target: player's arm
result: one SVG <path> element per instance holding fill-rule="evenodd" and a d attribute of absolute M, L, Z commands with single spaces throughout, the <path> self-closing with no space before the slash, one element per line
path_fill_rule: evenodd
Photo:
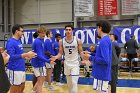
<path fill-rule="evenodd" d="M 78 39 L 78 51 L 81 57 L 82 51 L 83 53 L 82 43 L 80 39 Z"/>
<path fill-rule="evenodd" d="M 59 52 L 56 56 L 55 55 L 56 59 L 60 59 L 61 55 L 62 57 L 63 51 L 62 38 L 59 42 Z"/>

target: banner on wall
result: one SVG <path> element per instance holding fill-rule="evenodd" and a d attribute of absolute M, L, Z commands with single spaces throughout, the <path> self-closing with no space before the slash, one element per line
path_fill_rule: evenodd
<path fill-rule="evenodd" d="M 140 26 L 136 26 L 128 27 L 116 26 L 118 27 L 113 27 L 113 33 L 118 36 L 118 43 L 126 43 L 126 41 L 128 41 L 131 35 L 134 35 L 137 42 L 140 43 Z M 97 43 L 97 32 L 95 27 L 91 28 L 75 28 L 74 33 L 73 33 L 76 37 L 80 38 L 83 44 L 93 44 Z M 32 36 L 35 32 L 37 30 L 25 30 L 23 35 L 21 39 L 21 40 L 23 44 L 32 44 L 34 40 L 33 36 Z M 55 40 L 55 35 L 56 33 L 60 33 L 63 38 L 65 36 L 65 32 L 63 27 L 62 29 L 58 28 L 60 29 L 49 29 L 52 31 L 53 35 L 52 41 L 54 42 Z"/>
<path fill-rule="evenodd" d="M 94 9 L 93 4 L 93 0 L 74 0 L 74 15 L 77 16 L 94 16 L 94 10 L 93 7 Z"/>
<path fill-rule="evenodd" d="M 128 41 L 132 35 L 134 35 L 137 42 L 138 43 L 140 43 L 140 26 L 134 26 L 130 27 L 114 27 L 113 29 L 113 33 L 118 36 L 118 41 L 119 43 L 123 43 L 123 44 L 127 42 L 125 41 Z"/>
<path fill-rule="evenodd" d="M 122 6 L 122 15 L 135 15 L 140 14 L 140 0 L 121 0 Z"/>
<path fill-rule="evenodd" d="M 93 44 L 97 43 L 97 38 L 96 40 L 97 33 L 96 28 L 76 28 L 75 27 L 74 32 L 73 34 L 77 37 L 80 38 L 83 44 Z M 33 36 L 32 35 L 34 34 L 36 30 L 25 30 L 23 35 L 21 39 L 22 43 L 25 44 L 32 44 L 34 40 Z M 65 29 L 63 28 L 61 29 L 50 29 L 52 32 L 53 36 L 52 40 L 54 43 L 55 39 L 55 35 L 56 33 L 60 33 L 63 38 L 65 35 Z"/>
<path fill-rule="evenodd" d="M 118 14 L 117 1 L 118 0 L 98 0 L 98 16 L 108 16 L 117 15 Z"/>

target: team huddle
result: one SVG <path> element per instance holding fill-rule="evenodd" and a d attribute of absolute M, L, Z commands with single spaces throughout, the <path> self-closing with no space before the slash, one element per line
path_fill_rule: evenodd
<path fill-rule="evenodd" d="M 64 57 L 64 74 L 66 75 L 67 85 L 69 92 L 70 93 L 78 93 L 78 89 L 79 69 L 80 71 L 79 64 L 79 54 L 82 60 L 82 63 L 86 65 L 93 64 L 92 73 L 92 75 L 94 79 L 93 85 L 93 89 L 98 93 L 108 93 L 108 84 L 110 80 L 111 82 L 111 75 L 112 55 L 112 42 L 108 34 L 111 30 L 111 25 L 106 21 L 100 21 L 96 24 L 97 28 L 97 32 L 100 39 L 97 45 L 96 49 L 96 53 L 95 55 L 91 55 L 88 51 L 83 51 L 82 47 L 82 43 L 80 39 L 73 35 L 74 26 L 70 25 L 66 25 L 65 28 L 65 37 L 59 40 L 59 42 L 56 48 L 56 52 L 51 52 L 55 49 L 50 46 L 52 46 L 52 42 L 51 40 L 52 34 L 51 32 L 46 30 L 45 27 L 39 27 L 37 30 L 37 37 L 34 41 L 32 45 L 32 51 L 30 51 L 26 53 L 24 53 L 22 45 L 20 39 L 22 37 L 23 33 L 23 27 L 20 25 L 14 25 L 12 29 L 13 37 L 8 40 L 6 46 L 7 52 L 10 56 L 10 58 L 8 62 L 7 70 L 7 74 L 11 84 L 10 91 L 10 93 L 23 93 L 25 86 L 25 64 L 24 59 L 31 60 L 31 62 L 33 69 L 35 78 L 37 79 L 35 83 L 31 93 L 42 93 L 42 88 L 45 81 L 46 83 L 46 80 L 51 87 L 51 83 L 52 69 L 57 66 L 57 61 L 59 64 L 59 59 L 61 59 L 63 55 Z"/>

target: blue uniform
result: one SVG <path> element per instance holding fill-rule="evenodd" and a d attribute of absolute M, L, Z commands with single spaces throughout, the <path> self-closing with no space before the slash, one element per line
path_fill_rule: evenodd
<path fill-rule="evenodd" d="M 54 55 L 57 55 L 59 52 L 59 42 L 56 41 L 54 44 Z"/>
<path fill-rule="evenodd" d="M 49 59 L 53 54 L 54 56 L 54 50 L 52 42 L 50 39 L 46 39 L 45 41 L 44 48 L 45 52 L 50 52 L 50 55 L 46 55 L 46 59 L 47 57 Z"/>
<path fill-rule="evenodd" d="M 22 44 L 19 38 L 19 40 L 14 39 L 16 38 L 12 38 L 7 41 L 7 45 L 6 46 L 7 52 L 10 56 L 10 58 L 8 63 L 8 67 L 7 68 L 11 70 L 18 71 L 25 71 L 25 64 L 24 60 L 21 55 L 21 53 L 22 55 L 24 51 L 23 50 Z"/>
<path fill-rule="evenodd" d="M 32 50 L 36 53 L 37 53 L 37 57 L 33 58 L 32 61 L 32 66 L 38 68 L 36 67 L 41 67 L 45 66 L 45 62 L 51 63 L 49 62 L 51 61 L 45 58 L 44 44 L 44 39 L 36 38 L 32 46 Z"/>
<path fill-rule="evenodd" d="M 95 56 L 96 52 L 96 50 L 92 51 L 91 51 L 89 47 L 87 50 L 89 53 L 90 51 L 90 55 Z"/>
<path fill-rule="evenodd" d="M 109 81 L 111 80 L 111 71 L 112 55 L 112 43 L 109 37 L 110 36 L 104 36 L 100 41 L 96 48 L 96 52 L 95 56 L 91 56 L 90 58 L 91 59 L 89 60 L 94 62 L 93 66 L 93 70 L 92 73 L 93 77 L 100 80 Z"/>

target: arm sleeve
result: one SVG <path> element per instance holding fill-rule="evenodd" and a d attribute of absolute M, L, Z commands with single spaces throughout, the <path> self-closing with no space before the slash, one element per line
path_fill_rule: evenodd
<path fill-rule="evenodd" d="M 7 43 L 7 49 L 6 47 L 7 51 L 8 55 L 9 53 L 10 59 L 9 60 L 13 61 L 19 59 L 23 58 L 22 57 L 21 54 L 16 54 L 15 51 L 17 49 L 15 49 L 13 44 L 11 43 Z"/>
<path fill-rule="evenodd" d="M 50 40 L 46 39 L 44 46 L 45 53 L 46 52 L 50 52 L 50 54 L 54 56 L 55 55 L 54 52 L 54 46 L 52 46 L 52 42 L 51 44 Z"/>
<path fill-rule="evenodd" d="M 100 55 L 96 56 L 95 55 L 94 62 L 96 62 L 98 64 L 109 64 L 110 60 L 110 56 L 109 51 L 112 50 L 112 46 L 111 49 L 109 47 L 107 43 L 108 42 L 103 42 L 99 44 L 101 45 L 99 47 L 100 51 L 99 49 Z M 98 52 L 98 51 L 97 50 L 97 52 Z M 112 53 L 111 54 L 112 56 Z"/>
<path fill-rule="evenodd" d="M 50 60 L 45 58 L 43 55 L 42 51 L 39 50 L 43 48 L 42 47 L 41 48 L 42 44 L 36 42 L 35 41 L 33 46 L 35 46 L 35 50 L 37 51 L 35 51 L 37 54 L 38 59 L 39 59 L 45 62 L 50 63 Z M 33 50 L 34 50 L 34 49 L 33 48 Z"/>
<path fill-rule="evenodd" d="M 138 49 L 138 45 L 135 39 L 135 45 L 136 49 Z"/>

